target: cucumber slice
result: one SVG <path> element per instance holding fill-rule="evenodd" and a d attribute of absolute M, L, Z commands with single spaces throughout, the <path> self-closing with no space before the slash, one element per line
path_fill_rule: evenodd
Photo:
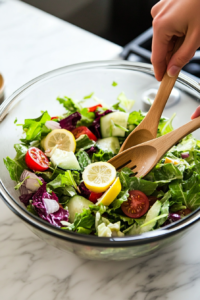
<path fill-rule="evenodd" d="M 113 122 L 114 123 L 123 127 L 127 129 L 127 125 L 129 114 L 124 112 L 114 112 L 100 118 L 100 126 L 101 134 L 103 138 L 110 137 L 111 135 L 110 133 L 112 132 L 112 136 L 119 136 L 124 137 L 125 135 L 125 131 L 115 126 L 113 126 Z"/>
<path fill-rule="evenodd" d="M 114 154 L 117 154 L 119 149 L 120 149 L 120 146 L 119 141 L 117 137 L 109 137 L 107 138 L 101 139 L 97 141 L 96 145 L 98 148 L 103 150 L 104 151 L 110 151 Z"/>
<path fill-rule="evenodd" d="M 70 199 L 70 200 L 67 206 L 68 206 L 69 214 L 69 220 L 72 224 L 74 221 L 76 212 L 77 213 L 82 213 L 82 212 L 84 208 L 88 209 L 90 205 L 92 205 L 94 204 L 90 201 L 81 196 L 80 196 L 77 195 Z"/>
<path fill-rule="evenodd" d="M 160 201 L 156 201 L 153 205 L 148 212 L 146 216 L 146 218 L 144 222 L 144 224 L 152 220 L 152 222 L 149 224 L 143 227 L 141 227 L 140 232 L 141 233 L 147 232 L 153 229 L 157 222 L 157 220 L 153 221 L 153 219 L 157 217 L 158 217 L 158 214 L 159 216 L 161 210 L 162 204 Z"/>
<path fill-rule="evenodd" d="M 81 169 L 76 157 L 74 153 L 72 152 L 68 152 L 63 150 L 57 149 L 56 148 L 52 155 L 50 159 L 52 163 L 56 166 L 57 166 L 65 170 L 79 170 Z"/>

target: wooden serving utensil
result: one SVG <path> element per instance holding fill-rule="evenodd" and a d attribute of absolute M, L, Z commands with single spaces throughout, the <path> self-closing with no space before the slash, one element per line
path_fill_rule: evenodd
<path fill-rule="evenodd" d="M 2 75 L 0 73 L 0 105 L 3 100 L 4 94 L 4 79 Z"/>
<path fill-rule="evenodd" d="M 127 167 L 134 171 L 136 177 L 143 177 L 150 172 L 153 167 L 157 164 L 166 152 L 180 140 L 187 135 L 200 127 L 200 116 L 177 129 L 165 135 L 128 149 L 119 154 L 108 161 L 111 165 L 112 164 L 118 171 L 124 167 Z"/>
<path fill-rule="evenodd" d="M 151 107 L 149 111 L 143 120 L 130 134 L 126 139 L 120 148 L 119 153 L 129 148 L 145 142 L 156 138 L 159 121 L 167 101 L 173 88 L 178 76 L 172 77 L 168 76 L 166 71 L 162 80 L 155 98 Z M 183 42 L 184 37 L 182 37 L 177 39 L 177 40 L 172 53 L 171 56 L 179 49 Z"/>

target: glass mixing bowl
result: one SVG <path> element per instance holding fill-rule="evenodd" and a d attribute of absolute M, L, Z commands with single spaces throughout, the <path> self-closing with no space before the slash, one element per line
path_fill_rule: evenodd
<path fill-rule="evenodd" d="M 200 220 L 200 209 L 198 209 L 183 219 L 164 228 L 136 236 L 130 236 L 110 238 L 100 238 L 95 236 L 81 235 L 76 233 L 64 231 L 51 225 L 39 218 L 29 213 L 19 200 L 19 192 L 14 190 L 15 183 L 11 180 L 8 172 L 3 163 L 3 158 L 7 156 L 14 157 L 15 153 L 13 145 L 18 142 L 22 135 L 22 129 L 14 124 L 15 117 L 22 124 L 25 118 L 34 118 L 40 115 L 41 111 L 47 110 L 51 116 L 62 114 L 65 109 L 55 100 L 57 96 L 61 96 L 66 95 L 75 99 L 79 100 L 93 91 L 97 97 L 104 100 L 105 104 L 110 105 L 115 102 L 120 92 L 124 91 L 129 99 L 136 99 L 134 110 L 142 109 L 142 98 L 145 91 L 154 88 L 158 88 L 158 84 L 154 77 L 152 66 L 148 64 L 124 62 L 125 61 L 106 61 L 104 62 L 95 62 L 85 63 L 69 66 L 50 72 L 38 77 L 20 88 L 3 103 L 0 108 L 0 196 L 6 204 L 29 228 L 33 232 L 44 241 L 60 249 L 73 252 L 80 256 L 90 259 L 107 260 L 123 260 L 146 255 L 176 240 L 188 231 L 191 226 L 196 222 Z M 180 98 L 179 102 L 175 101 L 174 105 L 172 105 L 164 111 L 164 116 L 171 116 L 173 112 L 177 112 L 177 117 L 174 123 L 176 128 L 190 119 L 190 115 L 197 106 L 197 102 L 193 99 L 200 96 L 200 88 L 197 83 L 184 75 L 180 75 L 178 79 L 177 88 Z M 113 81 L 119 84 L 115 87 L 111 86 Z M 87 101 L 87 106 L 91 105 L 92 100 Z"/>

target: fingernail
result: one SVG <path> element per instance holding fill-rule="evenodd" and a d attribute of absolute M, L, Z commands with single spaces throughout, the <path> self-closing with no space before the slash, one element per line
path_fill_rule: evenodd
<path fill-rule="evenodd" d="M 176 66 L 172 66 L 167 72 L 167 73 L 169 77 L 173 77 L 177 75 L 179 74 L 177 73 L 179 73 L 181 69 L 180 68 Z"/>

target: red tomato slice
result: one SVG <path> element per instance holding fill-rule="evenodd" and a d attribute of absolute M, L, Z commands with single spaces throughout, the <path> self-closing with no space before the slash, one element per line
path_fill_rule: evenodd
<path fill-rule="evenodd" d="M 53 116 L 55 117 L 51 117 L 51 120 L 56 119 L 58 119 L 58 116 Z"/>
<path fill-rule="evenodd" d="M 97 141 L 97 137 L 86 127 L 85 126 L 82 126 L 78 127 L 73 130 L 72 129 L 72 133 L 75 137 L 75 139 L 76 139 L 82 135 L 87 135 L 90 140 L 92 140 Z"/>
<path fill-rule="evenodd" d="M 123 202 L 121 206 L 121 208 L 125 215 L 126 215 L 131 218 L 139 218 L 145 214 L 148 211 L 149 207 L 149 201 L 146 195 L 140 191 L 136 190 L 133 190 L 129 192 L 129 196 L 128 201 Z"/>
<path fill-rule="evenodd" d="M 99 193 L 91 192 L 89 199 L 91 202 L 96 203 L 97 202 L 97 198 L 98 200 L 103 194 L 104 193 Z"/>
<path fill-rule="evenodd" d="M 89 113 L 90 112 L 95 112 L 98 107 L 102 107 L 102 105 L 100 104 L 98 104 L 96 105 L 88 108 Z"/>
<path fill-rule="evenodd" d="M 27 165 L 31 170 L 38 171 L 44 171 L 48 169 L 49 167 L 49 161 L 45 154 L 39 149 L 35 147 L 30 147 L 32 148 L 29 148 L 25 156 L 25 161 Z"/>

